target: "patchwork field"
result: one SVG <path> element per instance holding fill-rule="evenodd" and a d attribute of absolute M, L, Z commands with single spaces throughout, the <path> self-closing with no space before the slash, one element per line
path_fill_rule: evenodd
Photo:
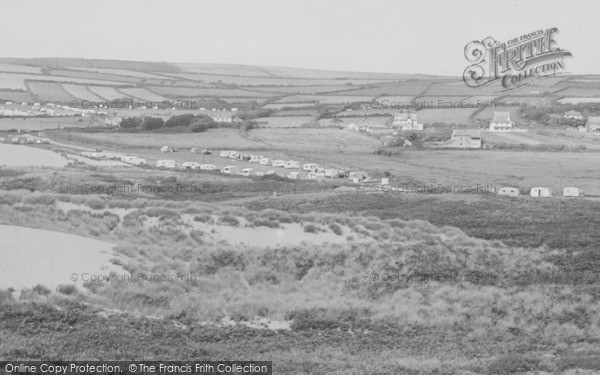
<path fill-rule="evenodd" d="M 51 102 L 64 104 L 76 98 L 71 95 L 62 87 L 60 83 L 53 82 L 35 81 L 29 81 L 28 84 L 30 90 L 37 101 L 47 102 Z"/>
<path fill-rule="evenodd" d="M 98 102 L 104 99 L 94 94 L 89 90 L 88 90 L 87 86 L 82 85 L 66 84 L 62 84 L 62 88 L 67 91 L 67 93 L 76 98 L 93 102 Z"/>
<path fill-rule="evenodd" d="M 568 97 L 558 100 L 559 103 L 564 104 L 571 104 L 592 103 L 600 103 L 600 97 Z"/>
<path fill-rule="evenodd" d="M 113 87 L 99 86 L 88 86 L 89 90 L 93 93 L 106 100 L 116 100 L 126 98 L 130 98 L 124 94 Z"/>
<path fill-rule="evenodd" d="M 259 124 L 260 127 L 273 128 L 285 128 L 298 127 L 312 123 L 316 119 L 311 116 L 273 116 L 271 117 L 259 118 L 255 120 L 260 123 Z"/>
<path fill-rule="evenodd" d="M 41 74 L 41 68 L 39 67 L 22 65 L 8 64 L 4 63 L 0 63 L 0 72 L 23 73 L 37 74 Z"/>
<path fill-rule="evenodd" d="M 424 109 L 417 112 L 418 121 L 427 124 L 439 123 L 452 124 L 467 124 L 469 121 L 469 116 L 476 110 L 473 108 L 455 108 L 451 109 Z"/>
<path fill-rule="evenodd" d="M 359 127 L 359 128 L 364 126 L 372 128 L 388 128 L 391 124 L 393 119 L 391 116 L 363 117 L 355 117 L 345 116 L 343 117 L 336 117 L 336 119 L 320 119 L 319 124 L 326 127 L 333 126 L 342 126 L 347 127 L 348 125 L 353 123 Z"/>
<path fill-rule="evenodd" d="M 284 98 L 278 101 L 277 104 L 286 103 L 295 103 L 318 102 L 321 104 L 332 104 L 355 103 L 361 102 L 366 103 L 370 102 L 373 98 L 369 96 L 349 96 L 327 95 L 292 95 Z"/>
<path fill-rule="evenodd" d="M 246 90 L 232 89 L 199 88 L 177 87 L 149 86 L 147 89 L 159 95 L 162 95 L 167 97 L 180 98 L 207 97 L 234 97 L 267 98 L 273 96 L 268 93 L 262 93 L 264 92 Z"/>
<path fill-rule="evenodd" d="M 166 101 L 167 98 L 153 93 L 145 89 L 137 88 L 123 88 L 118 90 L 125 94 L 134 98 L 154 102 L 159 102 Z"/>
<path fill-rule="evenodd" d="M 0 100 L 11 101 L 14 103 L 19 103 L 24 101 L 26 102 L 30 102 L 33 100 L 28 92 L 24 91 L 0 91 Z"/>

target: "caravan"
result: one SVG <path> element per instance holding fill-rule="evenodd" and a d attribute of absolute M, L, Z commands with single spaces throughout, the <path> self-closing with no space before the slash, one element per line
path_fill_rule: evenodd
<path fill-rule="evenodd" d="M 238 170 L 238 167 L 236 166 L 226 166 L 221 169 L 221 171 L 222 173 L 227 174 L 237 174 Z"/>
<path fill-rule="evenodd" d="M 551 197 L 552 195 L 552 193 L 550 189 L 549 188 L 541 187 L 533 187 L 530 192 L 530 196 L 535 197 Z"/>
<path fill-rule="evenodd" d="M 161 168 L 171 169 L 175 169 L 176 167 L 176 165 L 175 160 L 157 160 L 156 165 L 156 167 Z"/>

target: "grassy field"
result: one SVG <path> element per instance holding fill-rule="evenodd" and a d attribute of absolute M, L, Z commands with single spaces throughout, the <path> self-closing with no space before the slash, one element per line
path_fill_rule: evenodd
<path fill-rule="evenodd" d="M 67 91 L 70 95 L 79 99 L 85 100 L 93 102 L 98 102 L 104 100 L 87 89 L 87 86 L 82 85 L 66 84 L 62 84 L 63 89 Z"/>
<path fill-rule="evenodd" d="M 29 81 L 28 84 L 29 88 L 37 101 L 47 102 L 62 103 L 66 103 L 76 98 L 68 93 L 59 83 L 52 82 L 34 81 Z"/>
<path fill-rule="evenodd" d="M 451 109 L 443 108 L 436 108 L 432 109 L 423 109 L 417 112 L 418 120 L 419 122 L 433 124 L 433 123 L 458 124 L 467 124 L 469 121 L 469 116 L 476 110 L 473 108 L 449 108 Z M 437 107 L 437 102 L 434 102 L 434 107 Z"/>
<path fill-rule="evenodd" d="M 261 128 L 265 127 L 270 128 L 285 128 L 300 127 L 303 125 L 307 125 L 313 122 L 316 119 L 312 116 L 273 116 L 271 117 L 259 118 L 255 121 L 258 121 Z"/>

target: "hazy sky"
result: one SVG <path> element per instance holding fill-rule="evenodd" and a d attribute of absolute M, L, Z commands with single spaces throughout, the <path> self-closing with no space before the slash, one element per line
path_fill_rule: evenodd
<path fill-rule="evenodd" d="M 462 51 L 468 42 L 490 36 L 503 41 L 540 29 L 558 26 L 557 46 L 571 51 L 574 57 L 567 60 L 566 69 L 576 74 L 591 73 L 600 74 L 600 1 L 553 0 L 512 2 L 471 0 L 455 1 L 374 1 L 284 0 L 153 1 L 3 1 L 0 24 L 4 57 L 73 57 L 180 62 L 228 63 L 325 69 L 334 70 L 461 75 L 467 64 Z"/>

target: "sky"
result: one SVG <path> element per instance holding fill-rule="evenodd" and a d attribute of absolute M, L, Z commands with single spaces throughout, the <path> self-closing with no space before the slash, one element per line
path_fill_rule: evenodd
<path fill-rule="evenodd" d="M 68 57 L 192 63 L 218 63 L 290 67 L 347 71 L 448 75 L 460 76 L 468 64 L 464 56 L 464 48 L 469 42 L 491 36 L 502 42 L 536 30 L 557 27 L 560 31 L 556 36 L 557 46 L 571 52 L 574 56 L 566 61 L 566 70 L 574 74 L 600 74 L 600 1 L 554 0 L 516 2 L 479 0 L 437 1 L 424 0 L 392 1 L 320 0 L 233 0 L 169 1 L 165 0 L 23 1 L 3 0 L 0 15 L 0 33 L 3 39 L 2 57 Z"/>

